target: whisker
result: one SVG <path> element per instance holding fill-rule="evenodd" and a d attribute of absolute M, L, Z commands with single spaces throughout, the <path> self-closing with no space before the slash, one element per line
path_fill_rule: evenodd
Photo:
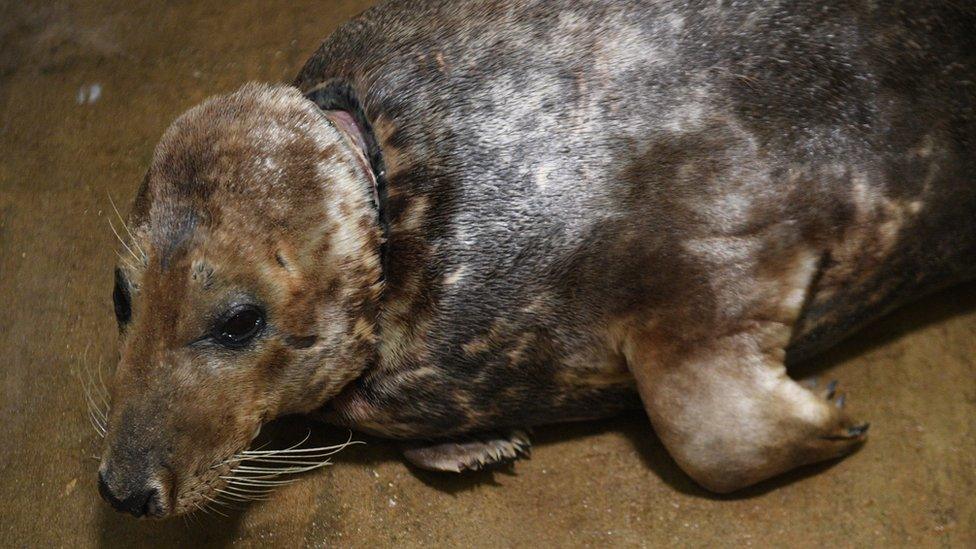
<path fill-rule="evenodd" d="M 233 462 L 240 462 L 248 459 L 247 455 L 249 451 L 243 451 L 214 466 L 215 467 Z M 308 440 L 311 434 L 311 430 L 309 429 L 306 434 L 306 435 L 302 440 L 286 449 L 280 450 L 270 450 L 265 452 L 275 453 L 288 451 L 296 448 Z M 260 452 L 260 450 L 250 451 L 251 452 Z M 266 444 L 261 447 L 268 445 Z"/>
<path fill-rule="evenodd" d="M 352 445 L 359 444 L 365 444 L 365 441 L 356 441 L 352 440 L 352 434 L 350 431 L 350 438 L 345 442 L 340 444 L 329 446 L 309 448 L 298 448 L 295 446 L 282 450 L 250 451 L 244 451 L 239 454 L 241 456 L 257 456 L 255 457 L 266 456 L 283 457 L 294 456 L 299 458 L 304 457 L 311 457 L 304 454 L 316 452 L 329 452 L 320 456 L 332 455 L 339 452 Z"/>
<path fill-rule="evenodd" d="M 101 406 L 95 401 L 94 388 L 88 383 L 83 383 L 83 387 L 86 398 L 90 406 L 90 409 L 94 410 L 103 421 L 103 422 L 107 419 L 107 415 L 106 411 L 103 411 Z"/>
<path fill-rule="evenodd" d="M 324 447 L 303 449 L 301 452 L 294 452 L 267 454 L 245 455 L 244 460 L 270 459 L 288 459 L 292 460 L 311 459 L 316 459 L 335 455 L 351 445 L 358 444 L 366 444 L 362 441 L 357 441 L 338 447 Z"/>
<path fill-rule="evenodd" d="M 256 451 L 265 448 L 272 443 L 271 442 L 270 440 L 269 440 L 260 445 L 259 447 L 255 449 Z"/>
<path fill-rule="evenodd" d="M 256 479 L 236 477 L 220 477 L 228 481 L 228 484 L 232 485 L 253 486 L 259 487 L 266 486 L 282 486 L 296 482 L 297 479 L 279 480 L 272 480 Z"/>
<path fill-rule="evenodd" d="M 247 474 L 235 477 L 240 480 L 255 481 L 275 481 L 284 474 L 291 474 L 289 473 L 273 473 L 261 474 L 245 473 Z M 292 479 L 286 483 L 298 480 L 296 479 Z"/>
<path fill-rule="evenodd" d="M 295 455 L 300 458 L 302 454 L 315 452 L 326 451 L 333 453 L 340 451 L 353 444 L 364 444 L 364 441 L 352 441 L 338 445 L 322 447 L 302 448 L 283 450 L 247 451 L 242 452 L 240 455 L 247 456 L 270 456 Z"/>
<path fill-rule="evenodd" d="M 325 446 L 318 448 L 308 448 L 308 450 L 317 450 L 319 453 L 307 452 L 299 452 L 283 454 L 262 454 L 241 456 L 244 461 L 252 460 L 251 461 L 272 459 L 301 460 L 306 460 L 323 458 L 335 455 L 349 447 L 355 444 L 366 444 L 365 442 L 358 440 L 333 449 L 331 446 Z"/>
<path fill-rule="evenodd" d="M 142 261 L 132 250 L 121 237 L 116 229 L 110 219 L 107 219 L 108 222 L 112 231 L 122 245 L 132 256 L 138 263 Z"/>
<path fill-rule="evenodd" d="M 212 497 L 209 495 L 203 493 L 203 497 L 213 504 L 219 505 L 223 507 L 231 507 L 231 505 L 227 502 L 220 500 L 220 493 L 216 497 Z M 215 489 L 218 491 L 220 489 Z"/>
<path fill-rule="evenodd" d="M 229 486 L 217 490 L 218 492 L 222 490 L 235 495 L 245 495 L 249 494 L 260 495 L 266 495 L 274 490 L 271 488 L 259 488 L 236 486 Z"/>
<path fill-rule="evenodd" d="M 196 512 L 201 511 L 204 513 L 209 514 L 208 510 L 204 508 L 204 502 L 199 501 L 194 504 L 194 508 L 190 512 L 183 515 L 184 517 L 188 517 L 190 522 L 193 522 L 194 524 L 198 524 L 198 517 L 196 516 Z"/>
<path fill-rule="evenodd" d="M 108 390 L 103 377 L 103 372 L 101 360 L 100 359 L 96 367 L 96 368 L 99 385 L 96 389 L 97 389 L 105 408 L 106 412 L 110 409 Z"/>
<path fill-rule="evenodd" d="M 104 433 L 106 424 L 104 420 L 100 418 L 96 411 L 90 407 L 88 411 L 90 419 L 96 424 L 96 430 L 100 433 Z"/>
<path fill-rule="evenodd" d="M 238 479 L 260 481 L 267 480 L 275 480 L 276 478 L 281 476 L 281 474 L 252 474 L 248 473 L 250 474 L 243 475 L 236 477 Z"/>
<path fill-rule="evenodd" d="M 303 461 L 297 458 L 302 457 L 312 458 L 321 457 L 326 457 L 333 454 L 332 453 L 321 456 L 298 456 L 294 459 L 284 458 L 270 459 L 272 458 L 250 458 L 245 460 L 246 463 L 264 463 L 279 464 L 297 466 L 308 466 L 317 465 L 323 463 L 332 463 L 327 460 L 325 461 Z"/>
<path fill-rule="evenodd" d="M 226 518 L 228 517 L 228 515 L 217 509 L 207 504 L 208 505 L 204 505 L 204 508 Z"/>
<path fill-rule="evenodd" d="M 231 495 L 223 494 L 222 497 L 226 498 L 227 501 L 225 503 L 229 505 L 229 502 L 240 503 L 246 504 L 253 500 L 250 499 L 238 497 Z"/>
<path fill-rule="evenodd" d="M 107 420 L 106 414 L 96 405 L 86 385 L 84 392 L 84 394 L 88 407 L 89 416 L 97 425 L 96 429 L 100 434 L 104 433 Z"/>
<path fill-rule="evenodd" d="M 79 381 L 84 385 L 91 377 L 89 364 L 87 358 L 88 352 L 90 348 L 90 344 L 87 344 L 82 354 L 79 367 L 74 370 L 74 372 Z"/>
<path fill-rule="evenodd" d="M 80 380 L 87 389 L 88 386 L 95 388 L 95 377 L 88 359 L 88 352 L 90 349 L 90 344 L 86 346 L 81 359 L 81 362 L 83 366 L 83 372 L 84 376 L 80 375 L 83 373 L 80 369 L 78 375 Z"/>
<path fill-rule="evenodd" d="M 104 437 L 104 432 L 101 427 L 97 422 L 91 410 L 89 410 L 89 418 L 92 425 L 96 432 L 100 437 Z"/>
<path fill-rule="evenodd" d="M 243 466 L 236 468 L 234 472 L 249 473 L 257 473 L 264 474 L 264 476 L 246 476 L 241 478 L 248 478 L 257 479 L 284 475 L 285 474 L 293 474 L 306 472 L 320 468 L 332 464 L 330 460 L 319 462 L 311 465 L 299 467 L 274 468 Z"/>
<path fill-rule="evenodd" d="M 107 420 L 102 412 L 95 407 L 91 402 L 90 397 L 86 397 L 89 399 L 89 404 L 88 413 L 90 418 L 96 425 L 96 430 L 100 435 L 104 435 L 107 425 Z"/>
<path fill-rule="evenodd" d="M 298 482 L 297 478 L 279 478 L 288 475 L 292 475 L 312 471 L 332 464 L 328 457 L 354 444 L 366 444 L 362 441 L 353 441 L 353 432 L 349 431 L 349 438 L 341 444 L 309 448 L 300 448 L 311 438 L 311 428 L 301 440 L 285 449 L 273 450 L 251 450 L 243 451 L 210 467 L 217 468 L 232 464 L 231 472 L 217 477 L 225 481 L 225 485 L 220 488 L 215 488 L 216 499 L 208 498 L 215 502 L 228 505 L 224 500 L 241 503 L 267 500 L 276 488 Z M 277 464 L 285 467 L 270 467 L 263 464 Z"/>
<path fill-rule="evenodd" d="M 218 499 L 212 498 L 208 498 L 211 504 L 220 506 L 225 508 L 232 509 L 239 509 L 235 506 L 229 502 Z"/>
<path fill-rule="evenodd" d="M 298 471 L 312 467 L 317 467 L 321 465 L 330 463 L 329 460 L 321 460 L 323 461 L 310 462 L 309 465 L 304 465 L 292 464 L 288 467 L 269 467 L 253 465 L 241 465 L 234 469 L 235 472 L 241 472 L 245 473 L 249 472 L 254 473 L 278 473 L 278 474 Z M 251 463 L 249 460 L 244 463 Z"/>
<path fill-rule="evenodd" d="M 250 478 L 236 477 L 232 480 L 228 481 L 228 485 L 232 487 L 272 488 L 291 484 L 297 481 L 298 479 L 277 480 L 273 479 Z"/>
<path fill-rule="evenodd" d="M 308 429 L 305 435 L 302 440 L 296 443 L 289 447 L 282 450 L 269 450 L 266 452 L 275 452 L 286 451 L 291 450 L 297 448 L 306 442 L 310 438 L 311 434 L 311 429 Z M 245 451 L 241 454 L 247 453 L 249 451 Z"/>
<path fill-rule="evenodd" d="M 244 510 L 244 508 L 239 502 L 229 501 L 221 501 L 215 500 L 211 503 L 221 506 L 225 509 L 239 511 Z M 210 507 L 211 509 L 216 511 L 215 507 Z"/>
<path fill-rule="evenodd" d="M 197 500 L 197 502 L 193 504 L 194 508 L 194 511 L 202 511 L 209 515 L 213 510 L 207 501 L 214 502 L 215 500 L 206 494 L 200 494 L 203 498 L 203 500 Z"/>
<path fill-rule="evenodd" d="M 241 494 L 230 492 L 226 490 L 218 490 L 218 498 L 221 498 L 220 503 L 225 507 L 236 509 L 243 509 L 242 506 L 256 500 L 262 501 L 268 499 L 264 497 L 268 494 L 256 494 L 252 495 L 248 494 Z"/>
<path fill-rule="evenodd" d="M 220 489 L 225 490 L 238 495 L 244 495 L 248 494 L 261 495 L 268 494 L 274 491 L 274 486 L 263 486 L 259 487 L 255 486 L 243 486 L 239 484 L 229 484 Z"/>
<path fill-rule="evenodd" d="M 106 431 L 106 426 L 97 420 L 93 414 L 89 413 L 89 417 L 92 424 L 95 430 L 99 437 L 104 438 L 106 434 L 107 430 Z"/>
<path fill-rule="evenodd" d="M 139 251 L 144 262 L 147 256 L 145 252 L 139 245 L 133 234 L 130 230 L 128 226 L 113 200 L 111 194 L 108 194 L 108 197 L 111 204 L 123 227 L 129 236 L 133 244 Z"/>
<path fill-rule="evenodd" d="M 81 385 L 90 423 L 98 435 L 104 439 L 107 431 L 108 417 L 110 406 L 101 360 L 96 364 L 94 373 L 91 364 L 88 360 L 90 344 L 85 347 L 79 366 L 75 371 L 76 377 Z"/>
<path fill-rule="evenodd" d="M 116 254 L 121 262 L 130 270 L 136 270 L 135 266 L 124 256 L 116 250 Z"/>
<path fill-rule="evenodd" d="M 227 492 L 223 492 L 222 495 L 227 498 L 231 500 L 240 502 L 261 501 L 265 501 L 269 499 L 266 495 L 242 495 L 234 494 Z"/>

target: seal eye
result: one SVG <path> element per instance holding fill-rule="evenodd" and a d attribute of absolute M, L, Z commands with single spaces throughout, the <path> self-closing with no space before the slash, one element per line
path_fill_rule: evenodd
<path fill-rule="evenodd" d="M 231 310 L 218 322 L 212 333 L 213 338 L 222 345 L 233 348 L 243 347 L 258 334 L 265 323 L 264 313 L 258 307 L 251 305 L 245 305 Z"/>
<path fill-rule="evenodd" d="M 131 317 L 131 299 L 127 285 L 120 269 L 115 269 L 115 279 L 113 293 L 113 301 L 116 318 L 120 326 L 126 325 L 129 321 Z"/>

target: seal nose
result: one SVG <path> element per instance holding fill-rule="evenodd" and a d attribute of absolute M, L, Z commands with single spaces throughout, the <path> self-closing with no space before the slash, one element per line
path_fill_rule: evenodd
<path fill-rule="evenodd" d="M 151 516 L 159 516 L 161 509 L 158 489 L 154 487 L 141 487 L 124 494 L 118 494 L 112 490 L 107 481 L 103 472 L 99 472 L 99 493 L 112 507 L 121 512 L 127 512 L 136 517 Z"/>

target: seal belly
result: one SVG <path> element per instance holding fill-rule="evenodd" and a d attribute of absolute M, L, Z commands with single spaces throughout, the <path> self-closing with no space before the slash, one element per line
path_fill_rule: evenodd
<path fill-rule="evenodd" d="M 525 312 L 511 311 L 484 330 L 458 333 L 457 344 L 435 351 L 437 359 L 401 356 L 388 367 L 377 367 L 345 391 L 329 407 L 328 420 L 394 438 L 447 437 L 481 430 L 528 426 L 612 416 L 624 410 L 640 408 L 640 401 L 623 356 L 593 334 L 567 326 L 553 328 L 550 320 Z M 431 334 L 448 338 L 445 330 Z M 386 324 L 390 332 L 397 329 L 390 324 Z"/>

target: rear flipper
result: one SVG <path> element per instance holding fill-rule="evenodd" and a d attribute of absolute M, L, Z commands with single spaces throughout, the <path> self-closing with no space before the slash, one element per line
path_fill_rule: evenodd
<path fill-rule="evenodd" d="M 456 472 L 481 470 L 488 467 L 509 463 L 529 455 L 531 444 L 527 430 L 516 429 L 502 432 L 488 432 L 469 435 L 458 440 L 409 442 L 404 444 L 403 453 L 406 459 L 416 466 L 427 470 Z"/>
<path fill-rule="evenodd" d="M 843 399 L 832 400 L 835 388 L 831 384 L 819 395 L 789 378 L 782 362 L 783 349 L 771 340 L 785 341 L 783 325 L 772 322 L 753 322 L 744 330 L 690 346 L 667 346 L 653 343 L 654 337 L 635 337 L 628 344 L 628 360 L 647 412 L 658 435 L 680 467 L 705 488 L 722 493 L 737 490 L 802 465 L 840 457 L 855 451 L 865 441 L 868 425 L 851 419 L 843 410 Z"/>

